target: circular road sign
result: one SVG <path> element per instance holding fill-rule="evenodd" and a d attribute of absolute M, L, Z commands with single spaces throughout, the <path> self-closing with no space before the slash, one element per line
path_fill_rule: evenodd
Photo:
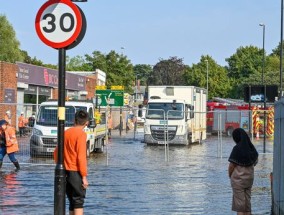
<path fill-rule="evenodd" d="M 82 15 L 80 11 L 76 5 L 69 0 L 49 0 L 40 8 L 37 14 L 35 24 L 36 31 L 40 39 L 47 45 L 56 49 L 60 48 L 64 48 L 72 44 L 77 38 L 80 34 L 82 27 Z"/>
<path fill-rule="evenodd" d="M 85 35 L 87 26 L 87 23 L 85 15 L 79 6 L 76 5 L 80 11 L 81 12 L 82 20 L 82 28 L 80 33 L 76 40 L 70 45 L 67 48 L 66 46 L 66 50 L 72 49 L 73 48 L 77 46 L 83 39 Z"/>

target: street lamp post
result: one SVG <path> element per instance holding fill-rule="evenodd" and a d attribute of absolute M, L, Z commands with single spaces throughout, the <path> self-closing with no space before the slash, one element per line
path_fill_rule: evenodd
<path fill-rule="evenodd" d="M 135 78 L 135 103 L 137 100 L 137 92 L 138 88 L 137 83 L 138 77 L 136 76 L 138 76 L 136 73 Z"/>
<path fill-rule="evenodd" d="M 283 13 L 284 5 L 283 0 L 281 0 L 281 27 L 280 44 L 280 90 L 279 99 L 283 96 L 282 93 L 283 95 L 282 82 L 283 76 L 282 72 L 283 68 L 282 62 L 283 64 Z"/>
<path fill-rule="evenodd" d="M 264 83 L 264 75 L 265 61 L 265 24 L 261 23 L 258 25 L 261 26 L 263 29 L 263 52 L 262 67 L 262 86 Z"/>
<path fill-rule="evenodd" d="M 207 91 L 207 98 L 208 96 L 207 100 L 210 100 L 208 99 L 209 97 L 208 84 L 208 74 L 209 76 L 208 71 L 208 60 L 205 60 L 206 64 L 207 77 L 206 81 L 207 79 L 207 89 L 206 87 Z"/>
<path fill-rule="evenodd" d="M 263 151 L 265 154 L 266 148 L 265 146 L 266 142 L 266 86 L 264 86 L 264 77 L 265 61 L 265 25 L 264 23 L 260 23 L 259 26 L 262 26 L 263 30 L 263 51 L 262 68 L 262 84 L 264 88 L 264 110 L 263 127 L 263 134 L 264 132 L 263 139 L 264 137 L 263 142 Z"/>

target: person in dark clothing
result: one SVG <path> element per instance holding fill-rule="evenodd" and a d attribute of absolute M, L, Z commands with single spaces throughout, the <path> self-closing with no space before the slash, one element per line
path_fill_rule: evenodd
<path fill-rule="evenodd" d="M 33 127 L 35 122 L 35 116 L 33 113 L 33 115 L 29 117 L 28 121 L 28 125 L 29 127 Z"/>
<path fill-rule="evenodd" d="M 238 215 L 251 215 L 251 189 L 253 184 L 254 178 L 254 167 L 257 163 L 258 159 L 258 153 L 245 130 L 241 128 L 237 128 L 232 132 L 233 139 L 236 144 L 233 149 L 228 160 L 230 162 L 228 168 L 228 173 L 230 178 L 233 195 L 232 206 L 232 210 L 237 212 Z"/>

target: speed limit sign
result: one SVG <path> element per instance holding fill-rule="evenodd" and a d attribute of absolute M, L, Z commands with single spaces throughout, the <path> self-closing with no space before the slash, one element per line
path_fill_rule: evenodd
<path fill-rule="evenodd" d="M 36 16 L 35 25 L 36 31 L 40 39 L 47 45 L 56 49 L 68 47 L 70 45 L 78 38 L 82 29 L 82 16 L 81 12 L 76 5 L 69 0 L 50 0 L 43 4 L 39 10 Z"/>

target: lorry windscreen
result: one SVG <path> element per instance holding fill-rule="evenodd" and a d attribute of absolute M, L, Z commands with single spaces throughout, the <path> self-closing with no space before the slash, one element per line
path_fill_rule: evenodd
<path fill-rule="evenodd" d="M 50 106 L 45 105 L 47 106 L 41 106 L 37 118 L 36 122 L 38 125 L 49 126 L 57 126 L 58 118 L 57 116 L 58 108 L 57 106 L 53 106 L 49 105 Z M 65 113 L 65 126 L 68 127 L 73 126 L 74 124 L 75 115 L 76 111 L 80 109 L 87 110 L 87 108 L 86 107 L 76 106 L 77 107 L 71 106 L 66 106 Z"/>
<path fill-rule="evenodd" d="M 146 118 L 151 119 L 183 119 L 184 117 L 184 104 L 182 103 L 148 103 Z"/>

